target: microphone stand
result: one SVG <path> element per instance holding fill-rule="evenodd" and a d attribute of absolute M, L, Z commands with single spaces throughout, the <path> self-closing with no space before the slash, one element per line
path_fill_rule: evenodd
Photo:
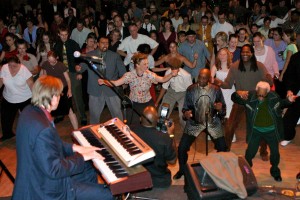
<path fill-rule="evenodd" d="M 87 60 L 89 64 L 90 65 L 88 65 L 97 76 L 102 79 L 108 81 L 108 83 L 113 87 L 110 87 L 117 95 L 121 100 L 121 103 L 123 107 L 124 116 L 124 120 L 122 121 L 126 124 L 127 123 L 126 114 L 126 107 L 129 105 L 131 105 L 132 109 L 139 117 L 143 116 L 151 125 L 153 123 L 144 115 L 138 112 L 133 106 L 133 104 L 129 97 L 126 95 L 122 95 L 118 89 L 118 87 L 108 79 L 106 77 L 103 73 L 99 71 L 97 67 L 92 60 Z M 101 63 L 98 64 L 102 65 Z"/>
<path fill-rule="evenodd" d="M 210 137 L 214 144 L 215 144 L 215 140 L 211 135 L 208 130 L 208 115 L 210 111 L 210 108 L 209 111 L 205 112 L 205 127 L 204 131 L 201 132 L 205 132 L 205 136 L 206 140 L 205 138 L 206 148 L 206 156 L 208 156 L 208 136 Z M 209 107 L 211 103 L 211 99 L 209 95 L 201 95 L 197 101 L 197 103 L 200 99 L 200 98 L 205 96 L 209 98 Z"/>

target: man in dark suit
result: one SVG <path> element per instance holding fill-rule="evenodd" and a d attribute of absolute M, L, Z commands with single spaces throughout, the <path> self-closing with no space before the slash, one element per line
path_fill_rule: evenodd
<path fill-rule="evenodd" d="M 128 28 L 124 26 L 122 19 L 123 18 L 119 15 L 116 15 L 113 19 L 116 29 L 118 29 L 121 33 L 121 37 L 120 41 L 121 41 L 130 35 Z"/>
<path fill-rule="evenodd" d="M 69 40 L 69 35 L 68 28 L 64 26 L 60 26 L 59 29 L 59 34 L 60 40 L 55 44 L 54 49 L 55 53 L 59 56 L 59 61 L 63 62 L 68 69 L 72 87 L 72 92 L 77 110 L 78 110 L 81 121 L 81 125 L 86 125 L 87 123 L 87 117 L 85 113 L 85 106 L 83 101 L 82 90 L 82 86 L 81 79 L 78 75 L 75 69 L 76 64 L 75 59 L 73 55 L 75 51 L 80 51 L 80 47 L 79 46 L 74 40 L 70 39 Z"/>
<path fill-rule="evenodd" d="M 105 105 L 105 103 L 108 107 L 112 116 L 113 117 L 117 117 L 122 120 L 123 118 L 121 108 L 121 101 L 117 94 L 110 88 L 105 85 L 99 85 L 98 82 L 99 77 L 97 75 L 93 70 L 84 63 L 81 63 L 80 66 L 75 67 L 77 71 L 82 72 L 88 69 L 88 87 L 87 91 L 89 95 L 90 124 L 98 124 L 100 120 L 99 119 Z M 87 53 L 89 55 L 98 57 L 103 58 L 100 64 L 95 62 L 98 70 L 109 80 L 116 80 L 120 78 L 126 71 L 125 67 L 121 59 L 120 55 L 112 51 L 108 50 L 109 40 L 107 37 L 100 37 L 98 45 L 98 49 Z"/>
<path fill-rule="evenodd" d="M 61 3 L 58 2 L 58 0 L 52 0 L 48 1 L 44 0 L 46 1 L 42 1 L 41 5 L 42 7 L 42 11 L 44 14 L 45 19 L 48 24 L 50 24 L 54 21 L 53 20 L 54 13 L 59 13 L 62 17 L 63 15 L 63 10 L 64 8 Z"/>
<path fill-rule="evenodd" d="M 77 23 L 77 19 L 74 15 L 74 12 L 72 8 L 69 8 L 68 11 L 68 18 L 67 16 L 64 20 L 64 23 L 68 26 L 70 31 L 71 31 L 75 28 L 76 28 Z"/>
<path fill-rule="evenodd" d="M 95 151 L 100 148 L 92 147 L 84 147 L 73 144 L 63 142 L 60 138 L 58 133 L 54 125 L 50 112 L 57 109 L 63 87 L 62 83 L 59 79 L 49 76 L 43 76 L 36 81 L 33 87 L 31 105 L 27 106 L 20 115 L 17 127 L 16 145 L 17 153 L 17 174 L 12 199 L 19 200 L 45 199 L 60 200 L 92 200 L 94 199 L 109 200 L 113 199 L 111 192 L 102 185 L 97 183 L 97 174 L 89 162 L 84 162 L 94 159 L 99 159 L 103 160 L 102 156 Z"/>

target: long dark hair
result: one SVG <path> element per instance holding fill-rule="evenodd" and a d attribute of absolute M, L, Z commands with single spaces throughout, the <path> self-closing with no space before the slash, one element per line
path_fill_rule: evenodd
<path fill-rule="evenodd" d="M 250 59 L 250 71 L 254 71 L 254 72 L 258 70 L 257 59 L 256 59 L 254 50 L 253 46 L 249 44 L 244 44 L 246 45 L 243 45 L 241 49 L 242 49 L 246 47 L 248 47 L 250 50 L 252 54 L 252 57 Z M 242 59 L 242 52 L 240 55 L 240 60 L 238 68 L 241 72 L 246 72 L 246 69 L 244 63 Z"/>
<path fill-rule="evenodd" d="M 48 32 L 44 32 L 41 37 L 39 41 L 38 42 L 39 52 L 43 52 L 46 51 L 46 46 L 43 40 L 43 36 L 48 36 L 50 45 L 50 49 L 52 50 L 54 45 L 54 43 L 51 36 L 51 33 L 47 31 Z"/>
<path fill-rule="evenodd" d="M 8 37 L 12 38 L 14 40 L 14 44 L 17 49 L 17 42 L 18 38 L 15 34 L 11 33 L 7 33 L 5 36 L 5 39 Z M 6 40 L 3 44 L 3 51 L 8 52 L 10 51 L 10 48 L 6 42 Z"/>

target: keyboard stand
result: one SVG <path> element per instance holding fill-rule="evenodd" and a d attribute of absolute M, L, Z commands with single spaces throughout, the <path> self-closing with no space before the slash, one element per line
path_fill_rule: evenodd
<path fill-rule="evenodd" d="M 15 179 L 4 164 L 0 159 L 0 168 L 3 168 L 1 169 L 0 170 L 0 178 L 1 178 L 3 171 L 4 171 L 12 183 L 16 182 L 15 181 Z"/>

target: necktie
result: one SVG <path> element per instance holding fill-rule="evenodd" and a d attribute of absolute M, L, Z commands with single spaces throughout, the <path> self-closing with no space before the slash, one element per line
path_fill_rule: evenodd
<path fill-rule="evenodd" d="M 100 55 L 101 62 L 100 63 L 100 67 L 99 71 L 104 75 L 105 75 L 106 69 L 106 64 L 104 60 L 105 55 L 104 52 L 101 52 Z"/>
<path fill-rule="evenodd" d="M 66 67 L 67 68 L 68 68 L 68 64 L 67 53 L 65 43 L 63 45 L 63 52 L 62 50 L 63 56 L 63 63 Z"/>
<path fill-rule="evenodd" d="M 206 46 L 207 48 L 208 46 L 208 42 L 205 40 L 207 39 L 206 36 L 206 26 L 203 26 L 203 38 L 202 39 L 204 43 Z"/>

